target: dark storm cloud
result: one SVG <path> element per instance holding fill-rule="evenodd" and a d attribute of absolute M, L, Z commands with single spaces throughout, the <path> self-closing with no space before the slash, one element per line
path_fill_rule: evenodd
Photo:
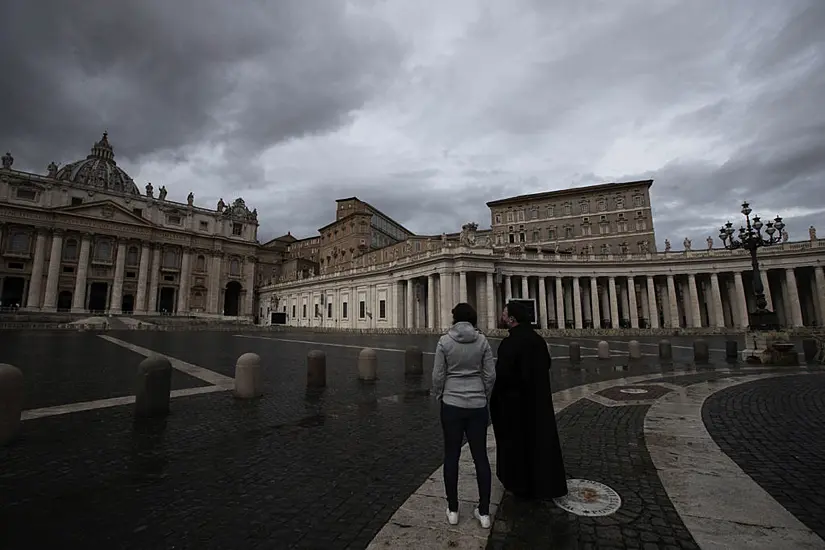
<path fill-rule="evenodd" d="M 206 140 L 228 146 L 245 159 L 279 141 L 334 128 L 345 122 L 351 111 L 360 108 L 397 64 L 401 51 L 397 42 L 380 22 L 349 14 L 345 3 L 334 0 L 284 0 L 279 2 L 204 0 L 83 0 L 13 0 L 4 4 L 0 49 L 3 53 L 4 84 L 0 88 L 0 147 L 14 149 L 20 163 L 39 169 L 51 160 L 69 161 L 83 155 L 104 129 L 108 129 L 117 153 L 133 159 L 167 149 L 179 150 Z"/>

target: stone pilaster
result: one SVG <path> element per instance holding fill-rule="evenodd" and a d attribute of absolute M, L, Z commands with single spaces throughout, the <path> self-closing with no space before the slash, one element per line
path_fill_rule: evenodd
<path fill-rule="evenodd" d="M 699 328 L 702 326 L 699 298 L 695 275 L 693 274 L 688 274 L 689 300 L 691 310 L 691 326 L 695 328 Z"/>
<path fill-rule="evenodd" d="M 504 275 L 505 295 L 505 306 L 512 298 L 512 279 L 510 275 Z"/>
<path fill-rule="evenodd" d="M 115 270 L 112 291 L 112 296 L 111 300 L 110 311 L 115 314 L 122 313 L 122 300 L 125 265 L 127 250 L 127 243 L 124 241 L 119 241 L 117 247 Z"/>
<path fill-rule="evenodd" d="M 678 304 L 675 286 L 674 275 L 667 275 L 666 279 L 667 281 L 667 291 L 669 310 L 669 319 L 671 328 L 680 328 L 680 322 L 678 312 Z"/>
<path fill-rule="evenodd" d="M 146 312 L 146 297 L 148 280 L 151 249 L 149 243 L 145 243 L 142 245 L 139 266 L 138 284 L 136 296 L 135 313 L 140 314 Z"/>
<path fill-rule="evenodd" d="M 538 276 L 538 288 L 537 299 L 539 303 L 539 319 L 540 321 L 539 328 L 549 328 L 547 308 L 547 295 L 544 276 Z"/>
<path fill-rule="evenodd" d="M 182 314 L 188 312 L 188 301 L 191 276 L 191 251 L 187 248 L 183 248 L 182 253 L 181 269 L 180 274 L 179 289 L 177 297 L 177 305 L 176 309 L 178 314 Z M 252 264 L 253 268 L 253 274 L 254 272 L 254 264 Z"/>
<path fill-rule="evenodd" d="M 574 321 L 574 325 L 576 329 L 582 329 L 583 327 L 582 305 L 581 294 L 580 280 L 577 276 L 572 279 L 573 289 L 573 299 Z"/>
<path fill-rule="evenodd" d="M 248 256 L 244 265 L 246 280 L 245 308 L 244 306 L 245 316 L 254 317 L 255 313 L 254 308 L 254 304 L 255 270 L 255 262 L 256 258 L 253 256 Z M 188 282 L 187 284 L 187 294 L 188 292 Z M 189 254 L 185 254 L 186 257 Z"/>
<path fill-rule="evenodd" d="M 525 299 L 525 300 L 529 298 L 529 280 L 528 276 L 524 275 L 521 278 L 521 288 L 520 299 Z"/>
<path fill-rule="evenodd" d="M 56 311 L 57 297 L 60 272 L 62 257 L 63 233 L 59 230 L 55 230 L 52 235 L 52 240 L 48 268 L 43 308 L 46 311 Z"/>
<path fill-rule="evenodd" d="M 608 279 L 609 301 L 610 305 L 611 325 L 613 329 L 619 328 L 619 322 L 618 299 L 615 278 L 611 276 Z"/>
<path fill-rule="evenodd" d="M 724 317 L 724 313 L 721 292 L 717 273 L 711 273 L 710 275 L 712 302 L 713 326 L 720 328 L 724 328 L 725 324 Z"/>
<path fill-rule="evenodd" d="M 594 276 L 590 276 L 590 294 L 591 316 L 593 328 L 601 328 L 601 317 L 600 306 L 598 296 L 599 296 L 598 289 L 598 279 Z"/>
<path fill-rule="evenodd" d="M 468 302 L 467 277 L 467 271 L 459 271 L 459 302 Z"/>
<path fill-rule="evenodd" d="M 748 306 L 741 272 L 737 271 L 734 274 L 734 283 L 736 296 L 735 300 L 736 304 L 736 308 L 738 312 L 739 322 L 738 326 L 743 327 L 748 327 L 749 323 Z"/>
<path fill-rule="evenodd" d="M 427 276 L 427 290 L 426 295 L 427 315 L 426 324 L 427 328 L 432 329 L 436 328 L 435 314 L 436 316 L 436 302 L 435 281 L 435 277 L 432 273 Z M 448 301 L 444 301 L 441 308 L 443 316 L 445 310 L 449 311 Z"/>
<path fill-rule="evenodd" d="M 825 269 L 821 266 L 817 266 L 815 269 L 815 282 L 816 294 L 819 304 L 820 316 L 819 322 L 821 326 L 825 324 Z"/>
<path fill-rule="evenodd" d="M 487 326 L 488 330 L 493 330 L 497 328 L 497 317 L 498 317 L 495 305 L 495 290 L 494 275 L 491 271 L 486 274 L 486 285 L 485 289 L 486 293 L 487 321 Z"/>
<path fill-rule="evenodd" d="M 26 309 L 35 310 L 39 310 L 41 305 L 41 300 L 43 285 L 43 274 L 45 261 L 46 231 L 39 230 L 36 237 L 35 250 L 33 261 L 31 278 L 29 284 L 27 301 L 26 302 Z"/>
<path fill-rule="evenodd" d="M 767 308 L 770 312 L 774 310 L 772 295 L 769 284 L 769 278 L 767 269 L 760 270 L 760 276 L 762 283 L 764 291 L 765 298 L 767 303 Z"/>
<path fill-rule="evenodd" d="M 627 289 L 628 303 L 629 317 L 631 328 L 639 328 L 637 297 L 634 278 L 630 275 L 627 279 Z"/>
<path fill-rule="evenodd" d="M 86 289 L 92 234 L 84 234 L 81 239 L 81 243 L 77 266 L 77 270 L 71 308 L 71 312 L 81 312 L 85 311 L 86 297 Z"/>
<path fill-rule="evenodd" d="M 650 325 L 650 328 L 659 328 L 659 318 L 655 282 L 654 277 L 650 275 L 646 276 L 647 290 L 646 294 L 648 303 L 648 308 L 647 313 Z"/>
<path fill-rule="evenodd" d="M 415 305 L 414 296 L 414 281 L 416 280 L 411 278 L 406 281 L 406 296 L 405 319 L 405 328 L 411 329 L 414 328 L 414 309 Z"/>
<path fill-rule="evenodd" d="M 158 293 L 161 259 L 161 249 L 160 245 L 154 244 L 152 252 L 152 264 L 148 300 L 148 306 L 147 310 L 151 315 L 157 312 Z"/>
<path fill-rule="evenodd" d="M 787 284 L 792 326 L 796 327 L 800 327 L 804 326 L 798 289 L 794 268 L 786 268 L 785 272 Z"/>
<path fill-rule="evenodd" d="M 563 282 L 562 277 L 556 275 L 555 281 L 556 316 L 557 326 L 561 329 L 565 328 L 565 315 Z"/>
<path fill-rule="evenodd" d="M 212 264 L 208 272 L 209 282 L 209 305 L 208 312 L 212 314 L 223 314 L 223 306 L 220 301 L 220 295 L 222 276 L 222 270 L 223 258 L 221 253 L 215 253 L 212 257 Z M 291 321 L 294 320 L 290 309 L 287 312 Z M 293 304 L 287 303 L 288 307 Z"/>

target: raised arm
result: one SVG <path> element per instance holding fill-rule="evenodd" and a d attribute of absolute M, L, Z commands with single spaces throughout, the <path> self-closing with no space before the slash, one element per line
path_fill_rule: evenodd
<path fill-rule="evenodd" d="M 432 376 L 432 385 L 431 392 L 434 398 L 438 401 L 440 401 L 443 393 L 446 377 L 446 356 L 440 339 L 435 350 L 434 362 Z"/>

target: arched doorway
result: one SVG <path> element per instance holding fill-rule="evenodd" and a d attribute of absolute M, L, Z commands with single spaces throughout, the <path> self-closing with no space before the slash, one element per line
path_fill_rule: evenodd
<path fill-rule="evenodd" d="M 90 286 L 88 302 L 88 310 L 92 312 L 101 312 L 106 310 L 108 290 L 108 283 L 104 282 L 93 282 Z"/>
<path fill-rule="evenodd" d="M 3 308 L 7 308 L 22 307 L 24 303 L 23 301 L 24 297 L 25 279 L 21 277 L 8 277 L 3 280 L 2 294 L 0 294 L 0 299 Z"/>
<path fill-rule="evenodd" d="M 134 295 L 130 294 L 125 294 L 122 299 L 122 307 L 121 309 L 123 313 L 129 314 L 133 313 L 135 300 Z"/>
<path fill-rule="evenodd" d="M 163 313 L 170 314 L 175 312 L 175 301 L 176 289 L 173 287 L 162 287 L 159 292 L 158 307 L 157 311 Z"/>
<path fill-rule="evenodd" d="M 242 288 L 240 283 L 236 281 L 229 281 L 226 286 L 224 300 L 224 307 L 223 314 L 227 316 L 239 316 L 240 296 Z"/>
<path fill-rule="evenodd" d="M 66 312 L 71 310 L 72 300 L 72 296 L 73 296 L 71 291 L 64 290 L 59 293 L 57 303 L 57 311 Z"/>

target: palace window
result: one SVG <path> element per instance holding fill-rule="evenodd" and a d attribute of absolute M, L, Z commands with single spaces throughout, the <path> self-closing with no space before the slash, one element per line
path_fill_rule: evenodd
<path fill-rule="evenodd" d="M 646 223 L 644 219 L 637 219 L 636 222 L 636 230 L 638 231 L 642 231 L 646 230 Z"/>
<path fill-rule="evenodd" d="M 607 203 L 606 199 L 602 198 L 601 197 L 598 201 L 598 210 L 601 211 L 606 211 L 607 209 Z"/>
<path fill-rule="evenodd" d="M 533 242 L 538 242 L 541 240 L 540 237 L 540 231 L 536 230 L 535 229 L 532 233 L 532 238 Z"/>
<path fill-rule="evenodd" d="M 531 219 L 535 220 L 538 219 L 538 207 L 533 207 L 531 210 Z"/>
<path fill-rule="evenodd" d="M 239 223 L 233 223 L 232 228 L 232 234 L 235 236 L 241 236 L 243 231 L 243 225 Z"/>
<path fill-rule="evenodd" d="M 307 305 L 305 302 L 302 306 L 302 317 L 305 318 L 307 317 Z"/>
<path fill-rule="evenodd" d="M 366 316 L 365 301 L 361 300 L 360 302 L 359 300 L 359 318 L 363 320 Z"/>
<path fill-rule="evenodd" d="M 167 223 L 171 225 L 181 225 L 182 221 L 182 220 L 181 216 L 172 214 L 168 214 L 170 215 L 167 215 Z"/>
<path fill-rule="evenodd" d="M 202 231 L 208 231 L 209 227 L 209 225 L 207 221 L 200 221 L 199 224 L 199 229 Z"/>
<path fill-rule="evenodd" d="M 63 261 L 76 261 L 78 253 L 78 244 L 77 240 L 73 239 L 69 239 L 65 243 L 63 251 Z"/>
<path fill-rule="evenodd" d="M 564 215 L 568 216 L 571 215 L 572 211 L 572 206 L 570 203 L 566 203 L 563 207 Z"/>
<path fill-rule="evenodd" d="M 602 244 L 600 250 L 601 254 L 604 255 L 608 254 L 608 248 L 607 244 Z"/>
<path fill-rule="evenodd" d="M 628 226 L 627 221 L 621 220 L 617 222 L 617 231 L 620 232 L 627 232 L 628 230 Z"/>
<path fill-rule="evenodd" d="M 515 235 L 512 233 L 511 232 L 508 236 L 508 242 L 511 244 L 515 243 Z"/>
<path fill-rule="evenodd" d="M 342 319 L 347 319 L 348 317 L 348 302 L 344 301 L 343 303 L 342 301 Z"/>
<path fill-rule="evenodd" d="M 233 258 L 230 262 L 230 275 L 235 276 L 240 276 L 241 272 L 240 265 L 240 261 L 237 259 Z"/>
<path fill-rule="evenodd" d="M 174 249 L 169 248 L 169 249 L 164 250 L 163 254 L 162 263 L 162 267 L 167 268 L 175 268 L 178 266 L 177 257 L 177 251 Z"/>
<path fill-rule="evenodd" d="M 81 197 L 72 197 L 71 200 L 71 206 L 78 206 L 83 204 L 83 198 Z"/>
<path fill-rule="evenodd" d="M 523 233 L 519 233 L 519 242 L 525 242 L 525 233 L 521 232 Z"/>
<path fill-rule="evenodd" d="M 36 200 L 37 196 L 37 192 L 35 190 L 26 188 L 17 188 L 16 193 L 16 198 L 20 199 L 32 201 Z"/>
<path fill-rule="evenodd" d="M 296 316 L 296 305 L 293 304 L 292 307 L 292 317 L 295 318 Z"/>
<path fill-rule="evenodd" d="M 582 224 L 581 231 L 582 229 L 582 236 L 591 236 L 592 232 L 591 231 L 591 226 L 588 224 Z"/>
<path fill-rule="evenodd" d="M 600 234 L 604 235 L 605 234 L 610 234 L 609 223 L 600 223 Z"/>
<path fill-rule="evenodd" d="M 127 251 L 126 262 L 126 266 L 137 266 L 139 262 L 139 252 L 137 246 L 130 246 Z"/>
<path fill-rule="evenodd" d="M 495 216 L 495 222 L 496 224 L 500 224 L 501 222 L 501 215 L 500 213 L 496 213 Z"/>
<path fill-rule="evenodd" d="M 333 306 L 332 302 L 329 302 L 327 305 L 327 316 L 328 318 L 332 318 Z"/>
<path fill-rule="evenodd" d="M 633 203 L 635 207 L 642 207 L 644 204 L 643 196 L 639 195 L 633 197 Z"/>
<path fill-rule="evenodd" d="M 205 272 L 206 270 L 206 260 L 205 256 L 201 255 L 197 256 L 195 269 L 199 272 Z"/>
<path fill-rule="evenodd" d="M 566 227 L 565 230 L 565 238 L 569 238 L 568 239 L 573 237 L 573 228 L 571 227 Z"/>
<path fill-rule="evenodd" d="M 548 239 L 551 240 L 555 240 L 556 238 L 556 232 L 555 228 L 551 228 L 547 230 L 548 235 Z"/>
<path fill-rule="evenodd" d="M 31 239 L 28 233 L 20 231 L 13 233 L 9 245 L 9 251 L 15 253 L 25 253 L 29 252 Z"/>
<path fill-rule="evenodd" d="M 112 245 L 111 241 L 106 240 L 102 240 L 95 243 L 94 252 L 94 261 L 107 262 L 111 261 L 112 255 Z"/>
<path fill-rule="evenodd" d="M 589 203 L 586 202 L 582 202 L 580 205 L 582 215 L 583 214 L 588 214 L 589 212 Z"/>
<path fill-rule="evenodd" d="M 379 300 L 379 318 L 382 319 L 386 319 L 386 301 L 384 300 Z"/>
<path fill-rule="evenodd" d="M 518 221 L 524 221 L 525 219 L 525 214 L 524 210 L 519 210 L 518 213 Z"/>
<path fill-rule="evenodd" d="M 619 209 L 623 209 L 625 208 L 624 199 L 623 197 L 618 197 L 615 199 L 616 203 L 616 208 Z"/>
<path fill-rule="evenodd" d="M 555 213 L 555 209 L 554 206 L 551 205 L 546 207 L 546 216 L 549 218 L 554 217 Z"/>

